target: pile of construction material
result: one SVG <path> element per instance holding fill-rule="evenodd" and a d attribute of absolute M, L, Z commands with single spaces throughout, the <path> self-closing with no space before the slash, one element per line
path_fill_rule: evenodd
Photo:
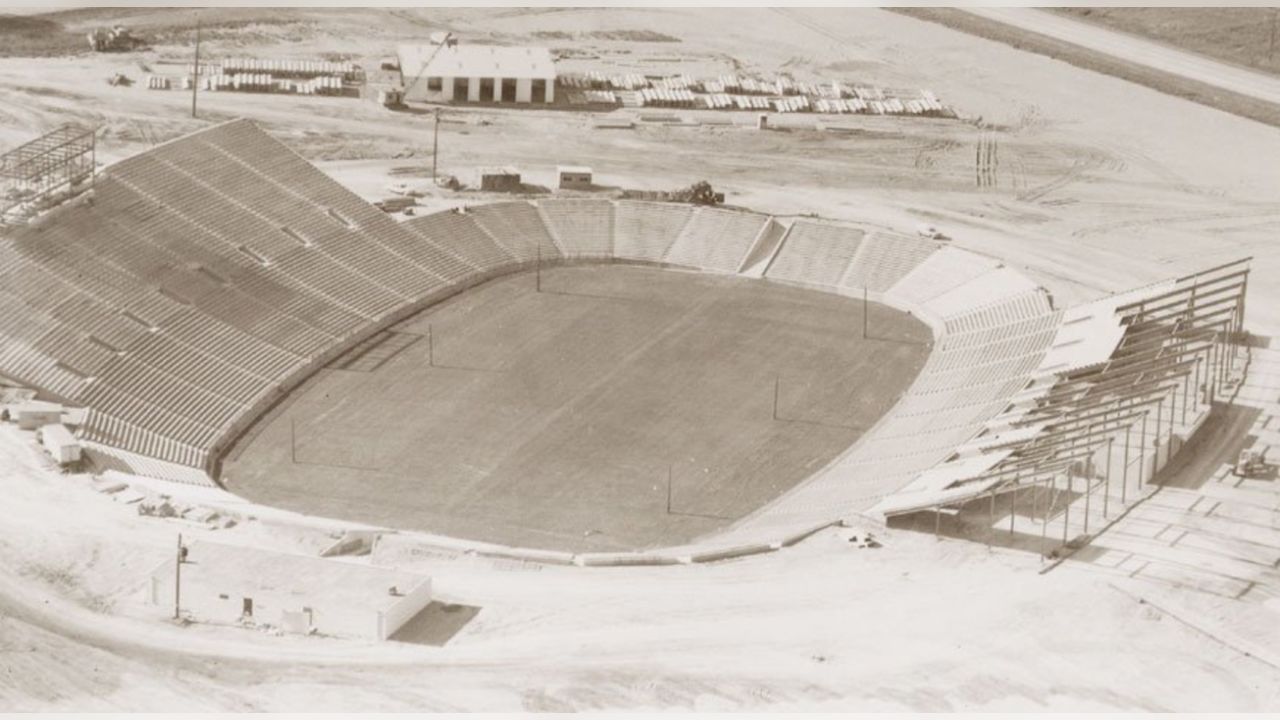
<path fill-rule="evenodd" d="M 715 82 L 706 84 L 708 92 L 724 92 L 734 94 L 765 95 L 778 93 L 778 88 L 776 82 L 760 81 L 749 77 L 741 78 L 735 75 L 723 75 Z"/>
<path fill-rule="evenodd" d="M 693 107 L 697 98 L 691 91 L 683 89 L 673 90 L 650 88 L 646 88 L 639 91 L 640 105 L 645 106 L 668 107 Z"/>
<path fill-rule="evenodd" d="M 820 99 L 814 102 L 814 110 L 821 113 L 865 113 L 870 111 L 869 105 L 864 101 L 857 98 L 847 100 L 839 99 Z"/>
<path fill-rule="evenodd" d="M 330 76 L 348 79 L 354 79 L 358 68 L 355 63 L 308 60 L 287 60 L 244 58 L 232 58 L 222 61 L 222 73 L 230 75 L 245 73 L 263 73 L 278 77 L 307 77 Z"/>
<path fill-rule="evenodd" d="M 635 90 L 649 87 L 650 84 L 649 79 L 642 75 L 633 73 L 631 74 L 619 75 L 610 77 L 609 82 L 612 87 L 616 89 Z"/>
<path fill-rule="evenodd" d="M 844 113 L 947 116 L 952 113 L 928 90 L 886 90 L 879 87 L 859 85 L 845 85 L 838 81 L 822 82 L 805 82 L 782 76 L 766 80 L 726 74 L 715 79 L 699 81 L 682 74 L 655 79 L 636 74 L 609 76 L 594 72 L 561 76 L 557 81 L 568 89 L 564 94 L 571 106 L 597 103 L 622 104 L 628 107 L 684 107 L 719 110 L 730 109 L 754 111 Z"/>
<path fill-rule="evenodd" d="M 185 70 L 186 75 L 214 75 L 223 74 L 223 70 L 221 65 L 213 64 L 202 64 L 198 66 L 187 64 Z"/>
<path fill-rule="evenodd" d="M 748 110 L 767 110 L 771 109 L 771 104 L 769 98 L 760 96 L 734 95 L 731 97 L 737 109 Z"/>
<path fill-rule="evenodd" d="M 733 98 L 726 94 L 711 94 L 709 95 L 703 95 L 702 99 L 708 109 L 723 109 L 731 107 L 735 105 Z"/>
<path fill-rule="evenodd" d="M 811 108 L 808 97 L 803 95 L 778 98 L 772 100 L 773 107 L 779 113 L 802 112 L 809 111 Z"/>
<path fill-rule="evenodd" d="M 689 77 L 682 75 L 677 75 L 653 81 L 651 86 L 656 89 L 667 90 L 686 90 L 699 87 L 698 83 Z"/>
<path fill-rule="evenodd" d="M 616 94 L 611 91 L 605 90 L 586 90 L 584 91 L 569 91 L 566 93 L 567 101 L 572 105 L 604 104 L 615 105 L 620 102 Z"/>
<path fill-rule="evenodd" d="M 883 90 L 877 87 L 870 87 L 858 86 L 853 88 L 853 95 L 859 99 L 866 101 L 883 101 L 886 96 Z"/>
<path fill-rule="evenodd" d="M 148 89 L 159 90 L 166 90 L 170 89 L 170 79 L 166 77 L 150 75 L 146 76 L 146 85 Z"/>
<path fill-rule="evenodd" d="M 582 75 L 571 75 L 567 74 L 557 76 L 557 82 L 566 88 L 583 89 L 607 89 L 611 87 L 609 79 L 599 72 L 592 71 Z"/>
<path fill-rule="evenodd" d="M 278 79 L 269 74 L 257 73 L 242 73 L 233 75 L 214 75 L 201 78 L 201 89 L 212 91 L 225 91 L 287 93 L 307 95 L 342 95 L 344 91 L 343 81 L 340 77 L 326 76 L 315 77 L 305 80 Z"/>

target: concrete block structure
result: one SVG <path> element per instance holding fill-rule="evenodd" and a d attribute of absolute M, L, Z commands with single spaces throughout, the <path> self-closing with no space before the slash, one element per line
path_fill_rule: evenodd
<path fill-rule="evenodd" d="M 557 170 L 558 180 L 559 189 L 589 189 L 593 182 L 591 168 L 582 166 L 558 166 Z"/>
<path fill-rule="evenodd" d="M 175 598 L 175 560 L 166 561 L 153 572 L 146 590 L 146 601 L 153 605 L 172 609 L 176 598 L 182 615 L 200 623 L 269 625 L 287 632 L 379 641 L 387 639 L 431 602 L 431 581 L 428 577 L 366 565 L 208 542 L 190 542 L 181 568 L 180 595 Z"/>
<path fill-rule="evenodd" d="M 67 465 L 81 461 L 82 448 L 68 429 L 60 424 L 52 424 L 42 427 L 39 432 L 41 444 L 59 465 Z"/>
<path fill-rule="evenodd" d="M 477 183 L 481 190 L 495 192 L 513 192 L 519 190 L 521 183 L 521 175 L 512 167 L 489 167 L 477 169 Z"/>
<path fill-rule="evenodd" d="M 554 102 L 556 75 L 554 61 L 546 48 L 448 44 L 444 45 L 401 45 L 398 52 L 406 101 L 515 103 L 522 104 L 549 104 Z"/>
<path fill-rule="evenodd" d="M 60 423 L 62 416 L 63 409 L 60 404 L 34 400 L 18 405 L 9 412 L 21 430 L 35 430 L 47 425 Z"/>

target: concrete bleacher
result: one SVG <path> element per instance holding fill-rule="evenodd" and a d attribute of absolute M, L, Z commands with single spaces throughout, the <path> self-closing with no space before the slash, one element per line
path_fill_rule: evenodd
<path fill-rule="evenodd" d="M 985 273 L 998 267 L 999 261 L 950 246 L 929 255 L 924 261 L 918 264 L 886 291 L 885 298 L 901 306 L 912 306 L 921 305 L 953 289 L 972 281 Z"/>
<path fill-rule="evenodd" d="M 489 272 L 518 261 L 515 256 L 507 247 L 497 243 L 487 232 L 476 223 L 473 215 L 460 213 L 454 210 L 447 210 L 411 219 L 402 224 L 427 241 L 452 248 L 460 258 L 471 266 L 474 272 Z"/>
<path fill-rule="evenodd" d="M 528 202 L 517 201 L 495 203 L 469 208 L 467 214 L 471 216 L 477 224 L 501 245 L 507 248 L 517 262 L 524 263 L 536 262 L 540 258 L 544 260 L 552 260 L 559 257 L 561 251 L 548 232 L 537 210 Z"/>
<path fill-rule="evenodd" d="M 629 260 L 661 263 L 669 249 L 692 218 L 694 210 L 691 206 L 633 201 L 617 201 L 615 211 L 614 257 Z"/>
<path fill-rule="evenodd" d="M 754 213 L 731 211 L 704 207 L 695 210 L 692 218 L 667 251 L 663 259 L 667 263 L 723 273 L 737 273 L 770 218 Z"/>
<path fill-rule="evenodd" d="M 550 233 L 560 248 L 563 256 L 571 258 L 611 258 L 614 254 L 613 242 L 614 234 L 614 204 L 606 200 L 582 199 L 547 199 L 536 202 Z"/>
<path fill-rule="evenodd" d="M 803 220 L 796 220 L 782 241 L 781 247 L 765 272 L 765 278 L 797 283 L 823 288 L 834 288 L 852 261 L 866 233 L 862 229 L 849 226 Z"/>
<path fill-rule="evenodd" d="M 349 339 L 448 286 L 447 274 L 461 277 L 472 268 L 409 231 L 371 232 L 362 222 L 385 230 L 386 218 L 345 191 L 250 123 L 237 121 L 198 133 L 113 165 L 97 182 L 93 203 L 68 205 L 46 221 L 18 231 L 0 254 L 5 276 L 0 302 L 25 322 L 0 328 L 7 340 L 0 367 L 21 381 L 92 410 L 81 432 L 85 441 L 202 468 L 219 446 L 288 380 Z"/>
<path fill-rule="evenodd" d="M 885 292 L 940 248 L 937 242 L 909 235 L 876 230 L 864 238 L 846 271 L 835 285 L 852 290 L 865 290 L 878 293 Z"/>

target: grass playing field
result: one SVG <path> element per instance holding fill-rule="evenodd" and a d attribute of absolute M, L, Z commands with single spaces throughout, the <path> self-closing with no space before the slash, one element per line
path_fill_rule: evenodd
<path fill-rule="evenodd" d="M 308 513 L 515 545 L 572 551 L 633 549 L 681 543 L 731 523 L 797 484 L 849 446 L 890 407 L 919 371 L 929 351 L 930 334 L 923 322 L 875 303 L 869 309 L 870 338 L 863 340 L 861 301 L 754 280 L 709 276 L 628 265 L 556 267 L 542 272 L 542 292 L 535 292 L 535 274 L 523 273 L 492 281 L 427 310 L 332 364 L 262 420 L 226 458 L 223 480 L 231 490 L 254 500 Z M 668 468 L 671 474 L 671 513 L 667 508 Z"/>

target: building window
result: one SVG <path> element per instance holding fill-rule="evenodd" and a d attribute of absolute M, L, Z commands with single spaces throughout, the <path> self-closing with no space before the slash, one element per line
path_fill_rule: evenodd
<path fill-rule="evenodd" d="M 224 600 L 228 600 L 229 596 L 226 594 L 219 594 L 219 599 Z"/>
<path fill-rule="evenodd" d="M 438 77 L 429 77 L 427 80 L 427 86 L 429 91 L 441 91 L 443 86 L 442 78 Z"/>

